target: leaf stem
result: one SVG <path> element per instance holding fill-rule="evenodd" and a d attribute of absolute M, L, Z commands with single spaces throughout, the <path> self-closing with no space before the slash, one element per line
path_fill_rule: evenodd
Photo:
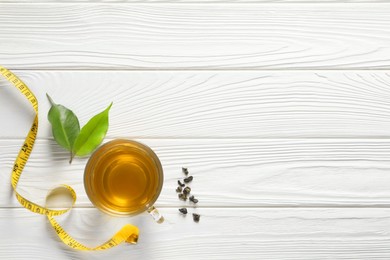
<path fill-rule="evenodd" d="M 49 101 L 52 106 L 55 105 L 55 104 L 51 97 L 46 93 L 46 95 Z"/>
<path fill-rule="evenodd" d="M 75 155 L 74 153 L 70 152 L 70 157 L 69 164 L 71 164 Z"/>

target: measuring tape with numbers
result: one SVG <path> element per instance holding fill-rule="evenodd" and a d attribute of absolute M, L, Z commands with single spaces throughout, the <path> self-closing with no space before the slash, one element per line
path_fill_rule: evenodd
<path fill-rule="evenodd" d="M 129 224 L 124 226 L 112 237 L 106 242 L 96 247 L 92 248 L 86 246 L 80 243 L 69 235 L 54 218 L 67 212 L 72 208 L 76 200 L 76 193 L 70 186 L 66 185 L 61 186 L 70 192 L 73 200 L 72 205 L 70 208 L 58 210 L 50 209 L 39 205 L 21 196 L 16 190 L 17 185 L 23 170 L 32 151 L 37 136 L 38 126 L 38 103 L 36 97 L 23 81 L 6 68 L 0 66 L 0 74 L 3 76 L 25 96 L 31 104 L 35 112 L 34 120 L 22 147 L 20 149 L 15 161 L 12 171 L 11 180 L 11 184 L 14 190 L 17 199 L 23 207 L 35 213 L 45 215 L 61 240 L 67 245 L 75 249 L 82 250 L 102 250 L 111 248 L 123 242 L 133 244 L 137 243 L 139 231 L 137 227 Z"/>

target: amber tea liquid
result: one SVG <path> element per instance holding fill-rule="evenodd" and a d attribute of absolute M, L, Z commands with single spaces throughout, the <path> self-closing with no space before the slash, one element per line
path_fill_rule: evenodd
<path fill-rule="evenodd" d="M 84 183 L 87 194 L 93 204 L 98 208 L 107 213 L 115 215 L 133 215 L 144 211 L 153 205 L 160 193 L 163 181 L 163 174 L 161 164 L 155 153 L 148 147 L 138 142 L 129 140 L 119 139 L 107 143 L 100 147 L 90 158 L 85 168 Z"/>

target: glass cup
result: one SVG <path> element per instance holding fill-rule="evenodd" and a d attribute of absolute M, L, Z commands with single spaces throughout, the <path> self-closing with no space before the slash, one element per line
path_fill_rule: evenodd
<path fill-rule="evenodd" d="M 84 184 L 86 192 L 91 202 L 99 209 L 104 212 L 114 216 L 132 216 L 146 211 L 150 213 L 157 223 L 161 223 L 165 220 L 153 205 L 157 199 L 161 191 L 163 183 L 163 171 L 161 163 L 159 159 L 152 149 L 145 145 L 135 141 L 124 139 L 116 139 L 105 144 L 100 147 L 91 155 L 85 168 L 84 177 Z"/>

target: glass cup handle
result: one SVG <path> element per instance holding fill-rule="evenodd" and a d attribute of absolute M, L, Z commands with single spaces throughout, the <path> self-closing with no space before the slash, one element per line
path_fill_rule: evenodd
<path fill-rule="evenodd" d="M 160 224 L 164 222 L 164 218 L 154 206 L 152 206 L 148 208 L 147 211 L 153 218 L 156 222 Z"/>

